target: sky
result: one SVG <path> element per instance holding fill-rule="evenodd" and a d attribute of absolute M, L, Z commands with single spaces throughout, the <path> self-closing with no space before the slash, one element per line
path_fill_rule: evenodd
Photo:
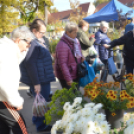
<path fill-rule="evenodd" d="M 59 10 L 57 11 L 62 11 L 70 9 L 70 5 L 69 0 L 53 0 L 54 4 L 53 8 L 54 7 L 55 7 Z M 77 0 L 81 3 L 93 2 L 95 0 Z M 75 0 L 71 0 L 73 1 Z"/>

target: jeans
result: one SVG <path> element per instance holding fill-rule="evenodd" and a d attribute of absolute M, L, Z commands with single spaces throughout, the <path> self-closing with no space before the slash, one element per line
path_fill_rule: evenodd
<path fill-rule="evenodd" d="M 42 117 L 37 117 L 33 116 L 32 119 L 33 122 L 36 126 L 37 131 L 41 131 L 46 129 L 48 126 L 44 123 L 45 117 L 44 116 Z M 49 83 L 41 84 L 41 92 L 40 93 L 45 99 L 47 102 L 49 100 L 50 90 L 50 81 Z M 32 84 L 30 87 L 30 91 L 31 90 L 34 97 L 36 96 L 36 93 L 34 91 L 34 87 Z"/>

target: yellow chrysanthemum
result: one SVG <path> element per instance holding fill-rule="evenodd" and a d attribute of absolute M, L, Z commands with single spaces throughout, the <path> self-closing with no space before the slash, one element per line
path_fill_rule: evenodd
<path fill-rule="evenodd" d="M 115 113 L 110 114 L 113 116 L 114 116 L 117 114 Z"/>

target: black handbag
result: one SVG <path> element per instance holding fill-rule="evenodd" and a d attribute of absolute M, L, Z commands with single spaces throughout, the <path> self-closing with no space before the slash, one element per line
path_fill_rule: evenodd
<path fill-rule="evenodd" d="M 85 65 L 82 61 L 82 63 L 78 63 L 77 59 L 74 55 L 74 53 L 69 44 L 63 40 L 62 41 L 64 42 L 68 45 L 74 57 L 77 64 L 77 74 L 79 78 L 81 78 L 85 76 L 87 73 L 88 75 L 88 70 L 87 70 Z"/>

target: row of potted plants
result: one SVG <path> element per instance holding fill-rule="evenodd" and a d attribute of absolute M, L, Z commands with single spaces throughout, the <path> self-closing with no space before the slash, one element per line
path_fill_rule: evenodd
<path fill-rule="evenodd" d="M 133 92 L 134 86 L 134 79 L 132 74 L 129 74 L 124 76 L 124 81 L 126 85 L 126 90 L 121 90 L 120 87 L 120 83 L 116 82 L 110 82 L 108 83 L 98 82 L 96 77 L 93 82 L 85 86 L 84 91 L 84 96 L 80 93 L 82 92 L 76 90 L 76 83 L 73 83 L 71 88 L 69 90 L 67 89 L 57 90 L 52 98 L 52 102 L 50 104 L 51 109 L 45 114 L 46 122 L 48 124 L 52 124 L 52 125 L 56 122 L 52 130 L 52 133 L 55 134 L 57 129 L 62 129 L 64 132 L 64 134 L 74 134 L 72 133 L 79 134 L 86 134 L 86 132 L 92 131 L 85 126 L 89 125 L 93 125 L 97 120 L 98 116 L 102 119 L 103 118 L 104 119 L 100 121 L 107 122 L 107 120 L 110 125 L 110 128 L 108 124 L 107 123 L 107 128 L 108 128 L 105 132 L 100 128 L 97 129 L 101 133 L 108 134 L 110 129 L 119 128 L 122 126 L 123 118 L 124 114 L 123 110 L 129 109 L 134 107 L 134 96 Z M 126 134 L 127 130 L 130 128 L 130 124 L 133 125 L 133 121 L 129 120 L 120 132 L 118 130 L 118 134 Z M 98 113 L 98 110 L 94 111 L 95 108 L 97 104 L 101 106 L 97 109 L 101 108 L 105 110 L 106 115 Z M 79 125 L 75 122 L 79 123 L 83 121 L 86 125 L 81 127 L 81 132 L 80 129 L 76 126 Z M 87 97 L 93 102 L 91 103 L 87 103 L 84 99 L 84 97 Z M 93 127 L 94 129 L 91 134 L 100 134 L 96 132 L 96 127 Z M 131 131 L 133 131 L 132 127 L 131 126 Z M 130 133 L 133 134 L 134 132 Z M 66 128 L 69 127 L 68 129 Z"/>

